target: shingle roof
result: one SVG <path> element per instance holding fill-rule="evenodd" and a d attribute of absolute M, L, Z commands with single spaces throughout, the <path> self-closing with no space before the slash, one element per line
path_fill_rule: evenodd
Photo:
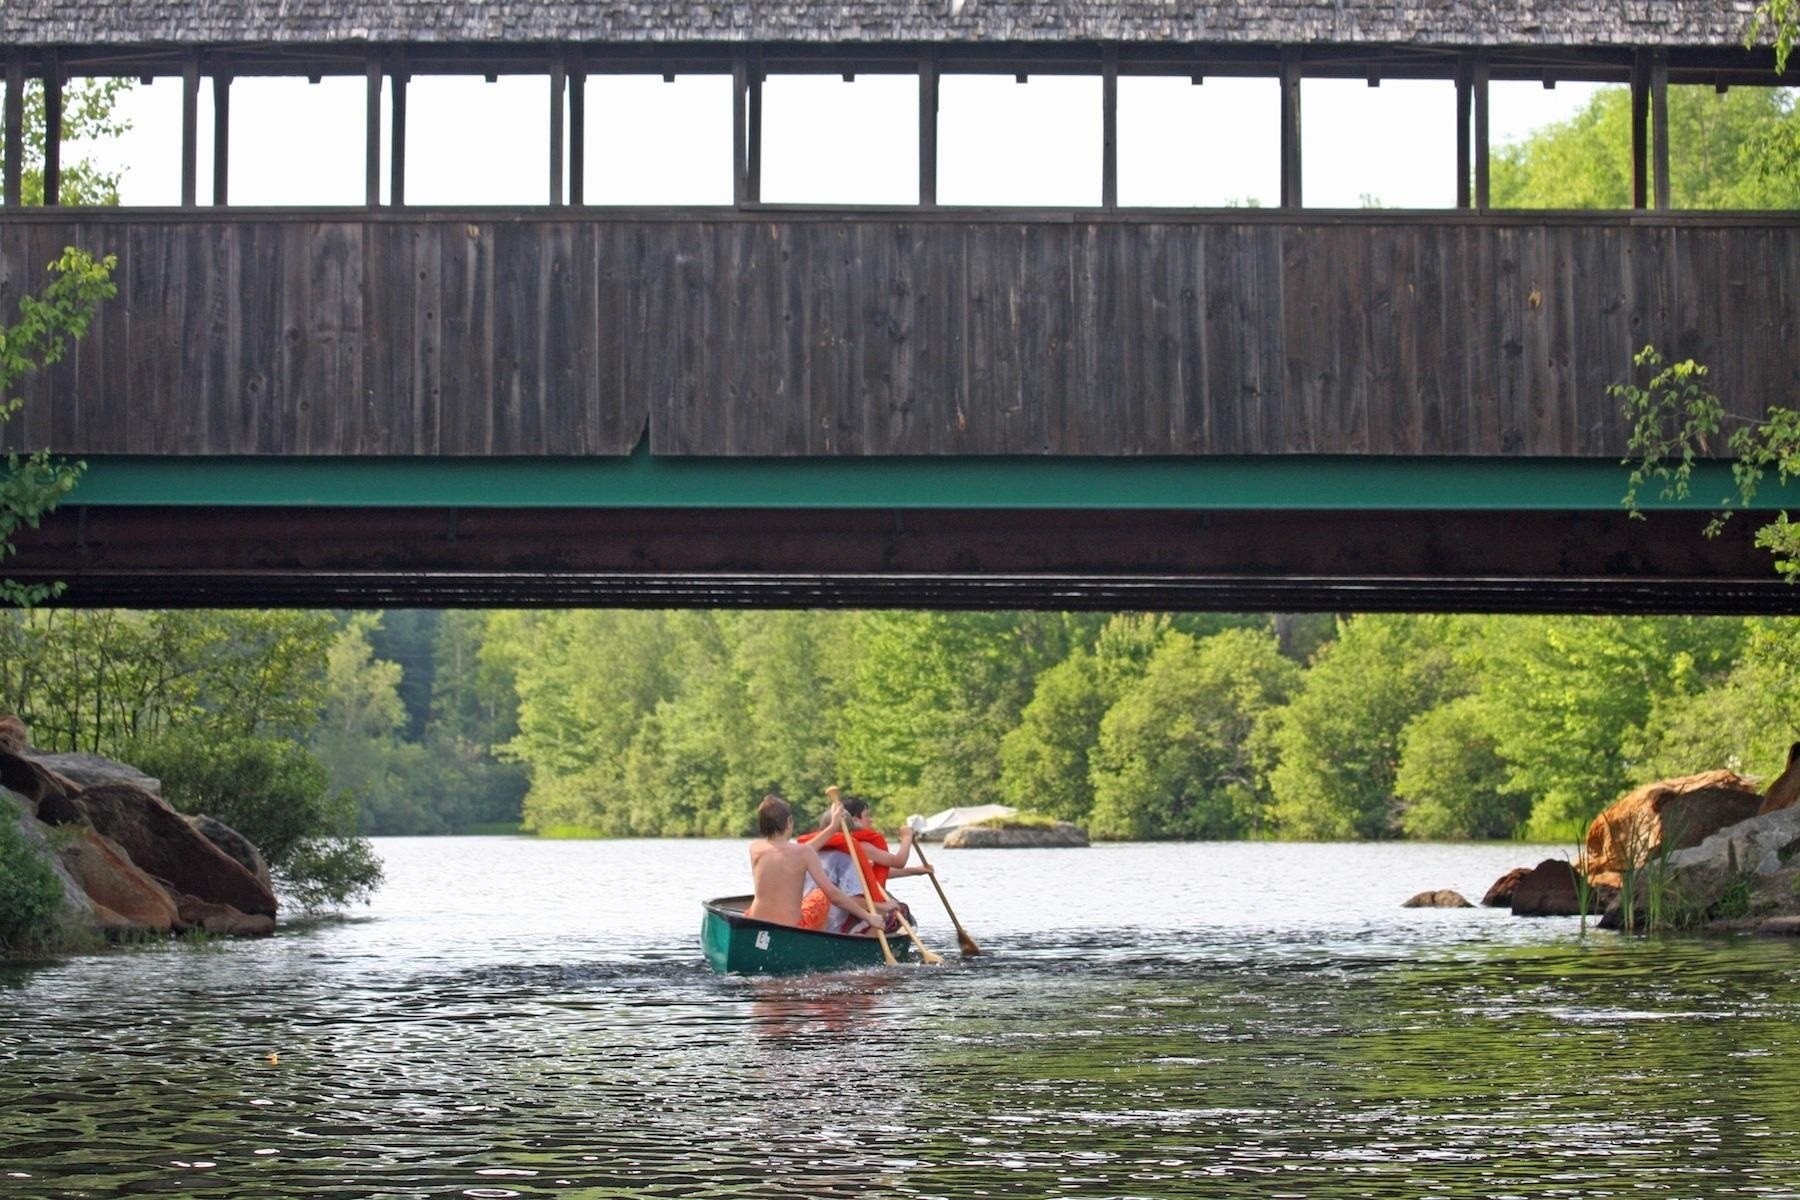
<path fill-rule="evenodd" d="M 963 0 L 952 13 L 952 0 L 749 0 L 737 3 L 685 3 L 669 0 L 582 3 L 517 0 L 197 0 L 7 0 L 0 4 L 0 43 L 26 46 L 257 43 L 572 41 L 624 43 L 737 42 L 868 43 L 912 42 L 955 43 L 1087 41 L 1535 46 L 1732 46 L 1740 43 L 1755 0 L 1268 0 L 1258 3 L 1158 0 Z"/>

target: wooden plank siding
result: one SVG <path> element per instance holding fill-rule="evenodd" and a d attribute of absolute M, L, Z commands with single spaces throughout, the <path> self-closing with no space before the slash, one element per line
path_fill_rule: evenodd
<path fill-rule="evenodd" d="M 1710 363 L 1712 383 L 1735 413 L 1753 414 L 1800 391 L 1800 223 L 1777 216 L 1398 214 L 656 214 L 87 213 L 0 217 L 0 302 L 8 311 L 65 244 L 119 254 L 119 294 L 64 363 L 23 385 L 27 410 L 0 434 L 8 446 L 152 455 L 618 456 L 649 433 L 653 453 L 676 456 L 1084 455 L 1099 456 L 1325 454 L 1618 457 L 1626 429 L 1607 393 L 1644 343 Z"/>

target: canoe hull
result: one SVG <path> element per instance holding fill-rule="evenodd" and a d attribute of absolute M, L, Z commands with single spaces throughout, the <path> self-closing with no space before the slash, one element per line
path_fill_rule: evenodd
<path fill-rule="evenodd" d="M 789 974 L 862 969 L 886 965 L 878 940 L 872 937 L 842 935 L 804 930 L 745 917 L 742 912 L 750 897 L 733 897 L 705 902 L 701 941 L 708 963 L 719 974 Z M 902 940 L 888 939 L 897 960 L 907 961 L 911 947 Z"/>

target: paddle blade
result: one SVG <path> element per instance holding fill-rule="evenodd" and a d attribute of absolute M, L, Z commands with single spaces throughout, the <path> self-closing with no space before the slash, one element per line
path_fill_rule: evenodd
<path fill-rule="evenodd" d="M 959 928 L 958 933 L 959 948 L 965 957 L 981 956 L 982 951 L 972 937 Z"/>

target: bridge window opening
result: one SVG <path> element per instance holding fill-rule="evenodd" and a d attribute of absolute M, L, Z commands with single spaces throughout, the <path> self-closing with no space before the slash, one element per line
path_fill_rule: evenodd
<path fill-rule="evenodd" d="M 771 75 L 763 82 L 761 200 L 773 203 L 910 205 L 919 203 L 919 81 L 917 75 L 855 75 L 852 82 L 835 75 Z"/>
<path fill-rule="evenodd" d="M 1453 80 L 1382 80 L 1377 88 L 1360 79 L 1303 79 L 1301 86 L 1301 148 L 1303 200 L 1307 207 L 1347 209 L 1362 208 L 1439 209 L 1456 206 L 1457 98 Z"/>
<path fill-rule="evenodd" d="M 1119 202 L 1126 207 L 1276 207 L 1280 202 L 1279 81 L 1263 77 L 1206 77 L 1198 86 L 1190 78 L 1124 76 L 1118 82 L 1118 140 Z"/>
<path fill-rule="evenodd" d="M 1740 85 L 1721 93 L 1711 84 L 1668 87 L 1670 200 L 1673 208 L 1711 210 L 1767 210 L 1800 208 L 1800 180 L 1796 180 L 1796 136 L 1800 134 L 1800 119 L 1795 116 L 1795 89 Z"/>
<path fill-rule="evenodd" d="M 166 146 L 180 142 L 180 84 L 174 79 L 157 80 L 160 89 L 132 78 L 78 77 L 66 81 L 63 91 L 63 136 L 60 143 L 60 205 L 177 205 L 180 200 L 180 156 L 166 153 Z M 23 196 L 28 205 L 42 202 L 43 146 L 26 146 L 24 159 L 27 175 Z M 41 83 L 28 83 L 29 104 L 42 105 Z"/>
<path fill-rule="evenodd" d="M 242 77 L 231 81 L 228 118 L 227 200 L 233 206 L 317 206 L 360 205 L 366 202 L 365 179 L 368 87 L 364 76 L 325 76 L 315 83 L 300 77 Z M 199 158 L 201 199 L 212 197 L 212 81 L 202 78 L 200 89 Z M 174 81 L 177 100 L 175 145 L 179 147 L 179 81 Z M 382 110 L 385 122 L 389 108 L 384 95 Z"/>
<path fill-rule="evenodd" d="M 1490 85 L 1490 205 L 1496 208 L 1557 209 L 1625 209 L 1631 207 L 1632 143 L 1630 88 L 1623 85 L 1564 81 L 1549 89 L 1539 80 L 1494 80 Z"/>
<path fill-rule="evenodd" d="M 938 149 L 938 199 L 942 205 L 1098 207 L 1102 193 L 1102 80 L 1097 76 L 1030 76 L 1022 84 L 1012 75 L 944 74 L 939 80 Z"/>
<path fill-rule="evenodd" d="M 409 206 L 481 205 L 543 205 L 549 202 L 550 82 L 546 75 L 499 75 L 491 82 L 481 76 L 413 76 L 408 85 L 406 99 L 405 200 Z"/>
<path fill-rule="evenodd" d="M 732 81 L 730 75 L 593 75 L 585 84 L 584 203 L 590 205 L 663 205 L 706 206 L 729 205 L 733 202 Z"/>

